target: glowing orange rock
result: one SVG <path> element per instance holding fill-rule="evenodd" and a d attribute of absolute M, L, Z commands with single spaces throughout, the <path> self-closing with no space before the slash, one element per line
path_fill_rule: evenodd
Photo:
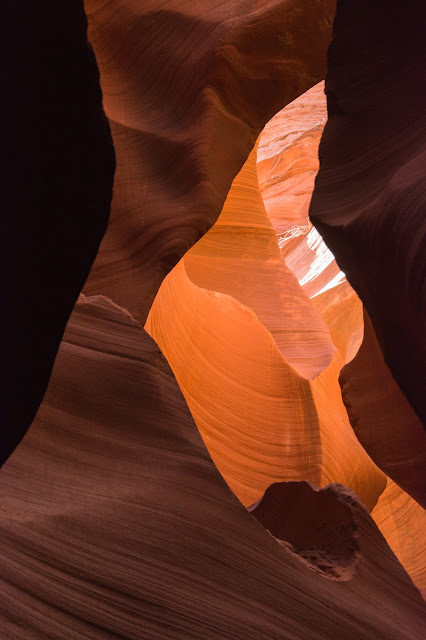
<path fill-rule="evenodd" d="M 128 313 L 102 297 L 80 300 L 70 319 L 41 411 L 20 446 L 1 469 L 2 505 L 0 512 L 0 625 L 5 638 L 32 640 L 51 637 L 101 640 L 117 637 L 127 640 L 186 640 L 190 638 L 250 640 L 312 640 L 313 634 L 317 640 L 371 640 L 371 636 L 388 640 L 417 640 L 421 635 L 424 607 L 421 597 L 390 549 L 368 512 L 345 490 L 334 487 L 323 492 L 290 487 L 288 504 L 299 511 L 299 521 L 294 516 L 284 532 L 286 541 L 278 543 L 232 495 L 208 455 L 171 371 L 156 345 Z M 337 582 L 332 573 L 325 579 L 290 549 L 317 555 L 326 553 L 345 581 Z"/>
<path fill-rule="evenodd" d="M 324 81 L 313 87 L 280 111 L 267 123 L 260 137 L 258 157 L 258 171 L 260 187 L 267 213 L 278 234 L 288 231 L 292 226 L 307 226 L 309 205 L 316 175 L 319 166 L 318 155 L 318 148 L 323 128 L 327 118 L 326 103 L 324 92 Z"/>
<path fill-rule="evenodd" d="M 283 262 L 277 242 L 277 236 L 266 213 L 258 183 L 256 162 L 257 154 L 256 144 L 242 169 L 235 179 L 218 220 L 212 228 L 184 257 L 186 274 L 195 285 L 231 296 L 254 311 L 258 319 L 272 335 L 281 353 L 297 372 L 305 378 L 313 378 L 329 365 L 336 350 L 331 340 L 326 326 L 301 288 L 294 275 Z"/>
<path fill-rule="evenodd" d="M 261 199 L 254 167 L 255 157 L 253 152 L 234 182 L 219 220 L 200 242 L 193 247 L 165 280 L 152 307 L 146 326 L 167 357 L 213 459 L 234 492 L 247 505 L 257 501 L 272 482 L 287 480 L 308 480 L 319 486 L 336 481 L 351 487 L 371 509 L 386 485 L 386 478 L 375 466 L 359 444 L 349 423 L 341 397 L 338 376 L 345 359 L 331 343 L 329 332 L 295 278 L 281 262 L 276 235 L 268 221 Z M 332 349 L 328 348 L 329 360 L 314 369 L 300 367 L 303 359 L 324 351 L 325 337 Z M 313 332 L 314 321 L 321 331 Z"/>
<path fill-rule="evenodd" d="M 341 377 L 342 394 L 357 437 L 366 450 L 380 468 L 422 505 L 426 506 L 426 484 L 424 471 L 426 467 L 426 434 L 419 419 L 394 380 L 385 362 L 368 314 L 364 310 L 364 339 L 360 349 L 355 358 L 342 370 Z"/>
<path fill-rule="evenodd" d="M 371 514 L 389 545 L 417 587 L 426 599 L 426 512 L 420 505 L 388 477 L 387 485 Z"/>

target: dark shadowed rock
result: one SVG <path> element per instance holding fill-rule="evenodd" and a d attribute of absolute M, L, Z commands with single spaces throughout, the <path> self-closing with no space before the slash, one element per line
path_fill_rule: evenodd
<path fill-rule="evenodd" d="M 426 195 L 424 177 L 426 154 L 426 123 L 424 75 L 426 50 L 424 44 L 425 3 L 421 0 L 409 0 L 402 6 L 398 3 L 379 0 L 375 2 L 339 0 L 332 40 L 329 50 L 326 88 L 329 116 L 320 147 L 320 167 L 310 209 L 311 219 L 333 252 L 341 268 L 362 300 L 372 321 L 386 364 L 419 417 L 425 422 L 426 414 L 424 382 L 426 378 L 425 301 L 426 226 L 425 219 Z"/>
<path fill-rule="evenodd" d="M 87 40 L 85 15 L 82 0 L 41 1 L 8 0 L 2 3 L 1 70 L 3 93 L 1 104 L 1 248 L 1 383 L 0 410 L 2 429 L 0 445 L 0 465 L 17 445 L 32 421 L 44 394 L 57 350 L 69 315 L 88 274 L 107 224 L 111 197 L 114 166 L 113 148 L 108 125 L 103 112 L 96 61 Z"/>

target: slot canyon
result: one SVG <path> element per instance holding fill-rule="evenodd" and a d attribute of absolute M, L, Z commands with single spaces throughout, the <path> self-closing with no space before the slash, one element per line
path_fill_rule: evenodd
<path fill-rule="evenodd" d="M 425 378 L 426 146 L 424 7 L 420 0 L 408 0 L 403 6 L 383 0 L 79 0 L 5 1 L 4 56 L 2 231 L 2 366 L 0 467 L 0 639 L 9 640 L 422 640 L 426 626 L 426 490 Z"/>

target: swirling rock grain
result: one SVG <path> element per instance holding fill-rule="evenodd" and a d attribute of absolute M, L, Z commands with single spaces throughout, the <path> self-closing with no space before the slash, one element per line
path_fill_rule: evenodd
<path fill-rule="evenodd" d="M 324 77 L 326 49 L 329 41 L 335 0 L 321 0 L 311 3 L 294 0 L 235 0 L 231 2 L 199 0 L 194 1 L 168 0 L 159 7 L 157 0 L 120 0 L 114 3 L 101 0 L 86 0 L 90 36 L 99 64 L 106 112 L 110 120 L 117 157 L 117 169 L 110 224 L 85 290 L 89 294 L 104 294 L 128 308 L 143 325 L 163 278 L 192 245 L 196 243 L 217 219 L 234 178 L 241 168 L 264 125 L 275 113 Z"/>
<path fill-rule="evenodd" d="M 34 424 L 19 447 L 0 472 L 2 507 L 0 514 L 1 627 L 6 637 L 22 640 L 115 640 L 189 640 L 234 638 L 238 640 L 329 640 L 330 636 L 346 640 L 369 640 L 373 637 L 384 637 L 388 640 L 417 640 L 421 633 L 425 604 L 362 505 L 352 508 L 360 556 L 355 574 L 349 581 L 339 582 L 323 578 L 278 544 L 230 492 L 207 453 L 169 367 L 154 343 L 129 314 L 101 297 L 82 300 L 75 308 L 60 348 L 46 397 Z"/>

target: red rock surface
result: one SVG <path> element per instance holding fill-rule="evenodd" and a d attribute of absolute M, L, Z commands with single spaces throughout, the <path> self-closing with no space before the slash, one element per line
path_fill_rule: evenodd
<path fill-rule="evenodd" d="M 109 295 L 81 296 L 66 329 L 46 396 L 31 429 L 0 472 L 0 629 L 6 640 L 226 640 L 371 640 L 419 640 L 425 623 L 426 551 L 424 497 L 424 433 L 409 400 L 419 413 L 418 379 L 407 394 L 407 367 L 418 332 L 419 278 L 420 235 L 414 236 L 421 198 L 416 175 L 421 136 L 414 137 L 421 111 L 403 99 L 403 90 L 417 74 L 415 23 L 383 4 L 339 2 L 327 82 L 329 119 L 321 146 L 321 166 L 312 207 L 316 223 L 338 256 L 338 263 L 306 215 L 318 165 L 317 149 L 325 118 L 324 60 L 334 6 L 329 0 L 255 0 L 154 2 L 86 0 L 90 36 L 99 62 L 105 107 L 110 121 L 118 163 L 110 223 L 85 291 Z M 86 136 L 85 104 L 95 111 L 94 154 L 84 154 L 75 128 L 50 128 L 63 156 L 71 139 L 81 163 L 61 181 L 61 167 L 48 144 L 34 182 L 50 168 L 56 181 L 52 193 L 72 211 L 88 192 L 79 223 L 107 212 L 111 154 L 93 59 L 89 65 L 82 4 L 51 7 L 54 17 L 66 22 L 63 43 L 47 29 L 30 37 L 25 56 L 37 38 L 64 51 L 77 23 L 65 18 L 78 15 L 78 45 L 83 61 L 72 78 L 77 83 L 59 114 L 75 115 Z M 25 311 L 36 303 L 44 310 L 21 343 L 47 362 L 37 385 L 40 392 L 77 289 L 81 287 L 103 229 L 96 225 L 82 239 L 82 252 L 75 251 L 75 224 L 65 250 L 60 243 L 31 263 L 29 283 L 14 293 Z M 54 101 L 40 122 L 57 113 L 55 82 L 41 98 L 34 76 L 36 110 L 53 94 Z M 58 202 L 54 197 L 36 233 L 43 238 Z M 397 51 L 390 34 L 410 43 L 392 67 Z M 88 72 L 89 102 L 81 95 L 80 69 Z M 402 223 L 400 243 L 391 238 L 390 217 Z M 387 98 L 379 124 L 379 111 L 363 114 L 362 109 L 376 105 Z M 31 245 L 17 272 L 22 275 L 36 245 Z M 52 69 L 68 69 L 66 60 L 49 58 Z M 408 331 L 400 345 L 391 342 L 404 324 Z M 16 342 L 23 329 L 9 323 L 9 333 Z M 20 144 L 32 129 L 24 116 Z M 349 282 L 353 283 L 372 316 L 373 323 Z M 377 194 L 379 177 L 389 185 Z M 29 402 L 41 399 L 28 388 Z M 48 273 L 42 288 L 32 286 Z M 73 198 L 65 187 L 75 181 Z M 24 231 L 31 240 L 34 222 Z"/>
<path fill-rule="evenodd" d="M 329 50 L 326 83 L 329 116 L 320 147 L 321 163 L 310 208 L 311 219 L 328 244 L 349 281 L 360 296 L 372 321 L 387 366 L 421 420 L 426 423 L 426 406 L 425 402 L 426 356 L 424 301 L 424 268 L 426 257 L 425 193 L 424 189 L 425 143 L 424 75 L 425 57 L 424 36 L 418 25 L 424 22 L 426 5 L 420 0 L 409 0 L 403 12 L 399 5 L 381 0 L 374 3 L 364 0 L 356 3 L 338 2 L 332 43 Z"/>
<path fill-rule="evenodd" d="M 389 479 L 372 514 L 388 542 L 420 590 L 425 592 L 426 538 L 423 532 L 425 512 L 410 496 L 425 505 L 424 469 L 426 464 L 425 434 L 413 410 L 395 382 L 384 361 L 367 313 L 366 318 L 365 336 L 362 304 L 314 227 L 307 233 L 308 217 L 298 219 L 298 226 L 281 235 L 280 247 L 286 263 L 294 273 L 328 326 L 333 341 L 347 363 L 340 376 L 344 399 L 356 436 L 378 466 L 401 486 L 396 485 Z M 281 197 L 285 206 L 286 198 L 305 198 L 304 192 L 298 193 L 298 182 L 294 181 L 291 172 L 295 147 L 301 155 L 298 166 L 304 171 L 306 158 L 311 156 L 306 142 L 303 150 L 299 146 L 299 138 L 306 139 L 305 134 L 326 104 L 319 84 L 276 115 L 262 133 L 258 158 L 258 169 L 266 185 L 274 168 L 279 166 L 284 186 Z M 267 187 L 263 192 L 266 208 L 272 216 L 278 234 L 294 223 L 287 207 L 267 208 L 270 198 Z M 269 165 L 262 159 L 262 140 L 265 149 L 272 149 Z M 336 443 L 323 441 L 323 456 L 334 449 Z M 303 172 L 304 181 L 313 187 L 313 175 Z M 290 116 L 295 113 L 299 119 L 285 117 L 286 113 Z M 286 172 L 286 158 L 291 168 Z"/>
<path fill-rule="evenodd" d="M 321 486 L 337 481 L 352 488 L 371 510 L 386 485 L 386 479 L 359 444 L 354 434 L 342 401 L 338 378 L 341 367 L 359 344 L 360 303 L 354 294 L 352 304 L 344 303 L 344 310 L 336 310 L 333 298 L 325 306 L 335 308 L 329 315 L 323 310 L 325 320 L 332 325 L 332 334 L 296 279 L 282 262 L 277 240 L 262 205 L 252 154 L 234 181 L 218 221 L 199 243 L 193 247 L 165 280 L 152 307 L 146 327 L 167 357 L 213 460 L 233 491 L 246 506 L 259 499 L 272 482 L 306 480 Z M 342 351 L 335 349 L 331 337 Z"/>
<path fill-rule="evenodd" d="M 354 498 L 346 499 L 346 517 L 355 527 L 344 535 L 356 538 L 359 556 L 353 578 L 345 582 L 331 581 L 313 570 L 277 542 L 236 500 L 211 462 L 168 365 L 154 343 L 130 316 L 104 298 L 83 299 L 76 307 L 63 340 L 43 406 L 25 440 L 1 470 L 2 500 L 0 531 L 2 546 L 0 578 L 1 592 L 0 607 L 4 637 L 31 640 L 42 638 L 141 639 L 242 639 L 329 640 L 330 636 L 346 640 L 367 640 L 379 636 L 391 640 L 417 640 L 421 634 L 424 603 L 366 511 Z M 290 539 L 297 543 L 297 530 Z"/>
<path fill-rule="evenodd" d="M 102 0 L 86 0 L 90 37 L 99 65 L 106 112 L 110 120 L 117 158 L 117 168 L 110 224 L 85 290 L 88 294 L 103 293 L 128 308 L 143 324 L 163 278 L 185 253 L 216 221 L 234 177 L 240 170 L 264 125 L 278 111 L 324 77 L 326 56 L 335 4 L 333 0 L 323 0 L 309 3 L 292 0 L 236 0 L 225 2 L 169 0 L 159 8 L 157 0 L 121 0 L 107 3 Z"/>
<path fill-rule="evenodd" d="M 371 514 L 394 553 L 426 600 L 426 538 L 425 534 L 426 522 L 426 512 L 420 505 L 389 478 L 385 490 L 381 495 Z"/>
<path fill-rule="evenodd" d="M 394 381 L 390 372 L 384 361 L 368 314 L 364 312 L 364 339 L 361 347 L 355 358 L 342 371 L 340 379 L 343 397 L 352 424 L 358 439 L 379 467 L 425 508 L 426 506 L 426 482 L 425 478 L 426 458 L 426 434 L 418 418 L 404 395 Z"/>
<path fill-rule="evenodd" d="M 251 156 L 234 181 L 218 221 L 202 240 L 187 253 L 180 267 L 169 275 L 160 290 L 146 325 L 168 358 L 202 435 L 217 466 L 237 496 L 247 505 L 258 499 L 271 482 L 305 480 L 324 486 L 331 482 L 342 482 L 353 489 L 372 510 L 386 486 L 386 479 L 365 455 L 350 425 L 350 420 L 358 433 L 359 422 L 351 409 L 348 418 L 342 401 L 338 380 L 341 367 L 347 363 L 349 385 L 357 389 L 357 376 L 351 370 L 365 371 L 364 391 L 355 396 L 367 421 L 361 441 L 380 468 L 395 478 L 395 465 L 388 464 L 386 446 L 399 456 L 402 474 L 417 479 L 417 497 L 423 483 L 422 430 L 418 434 L 416 451 L 405 442 L 402 429 L 404 414 L 398 417 L 394 404 L 376 392 L 382 387 L 376 366 L 358 364 L 361 354 L 356 356 L 363 339 L 363 313 L 362 304 L 314 227 L 297 239 L 281 241 L 281 247 L 293 245 L 284 251 L 285 262 L 293 271 L 303 289 L 297 287 L 281 267 L 275 284 L 259 277 L 266 265 L 269 271 L 277 254 L 277 241 L 270 233 L 271 225 L 259 200 Z M 300 333 L 304 320 L 312 326 L 313 308 L 321 315 L 339 352 L 310 383 L 294 374 L 297 364 L 284 344 L 286 340 L 315 362 L 314 342 L 309 342 L 309 332 Z M 303 96 L 294 102 L 294 112 L 304 114 L 298 131 L 295 120 L 285 121 L 286 106 L 272 121 L 280 121 L 281 137 L 275 128 L 267 127 L 259 139 L 285 173 L 285 159 L 298 142 L 297 134 L 310 124 L 325 103 L 319 86 L 314 94 L 320 105 L 309 118 Z M 379 518 L 384 534 L 418 585 L 423 588 L 422 569 L 425 557 L 424 538 L 417 549 L 417 561 L 407 560 L 401 546 L 393 544 L 398 530 Z M 275 165 L 266 166 L 260 145 L 258 153 L 258 172 L 266 182 Z M 422 524 L 422 511 L 413 510 L 417 515 L 407 521 L 406 528 L 412 537 Z M 281 359 L 272 347 L 275 327 L 282 328 Z M 391 445 L 384 424 L 396 429 L 400 421 L 401 448 L 395 437 Z M 280 224 L 289 226 L 287 209 L 283 207 L 281 220 L 277 213 L 273 223 L 280 237 Z M 366 338 L 361 351 L 367 359 L 375 356 Z M 270 310 L 281 309 L 274 326 L 270 324 Z M 399 389 L 388 373 L 389 392 Z M 377 450 L 381 439 L 386 443 L 381 456 Z M 366 391 L 378 400 L 374 406 L 367 398 Z M 409 503 L 410 497 L 401 490 L 401 499 Z M 403 481 L 402 486 L 413 495 L 411 486 Z M 289 193 L 296 187 L 284 180 Z M 310 302 L 301 295 L 302 289 L 311 297 Z M 283 294 L 278 293 L 277 284 L 283 287 Z M 310 98 L 311 109 L 316 103 Z M 266 209 L 268 204 L 263 190 Z"/>
<path fill-rule="evenodd" d="M 274 229 L 268 217 L 260 191 L 257 174 L 257 145 L 256 144 L 243 167 L 234 180 L 219 218 L 212 228 L 185 256 L 184 261 L 186 273 L 193 283 L 204 288 L 231 296 L 252 310 L 265 328 L 269 330 L 280 352 L 298 373 L 306 378 L 314 378 L 331 363 L 335 350 L 326 326 L 299 285 L 296 278 L 283 262 Z"/>

